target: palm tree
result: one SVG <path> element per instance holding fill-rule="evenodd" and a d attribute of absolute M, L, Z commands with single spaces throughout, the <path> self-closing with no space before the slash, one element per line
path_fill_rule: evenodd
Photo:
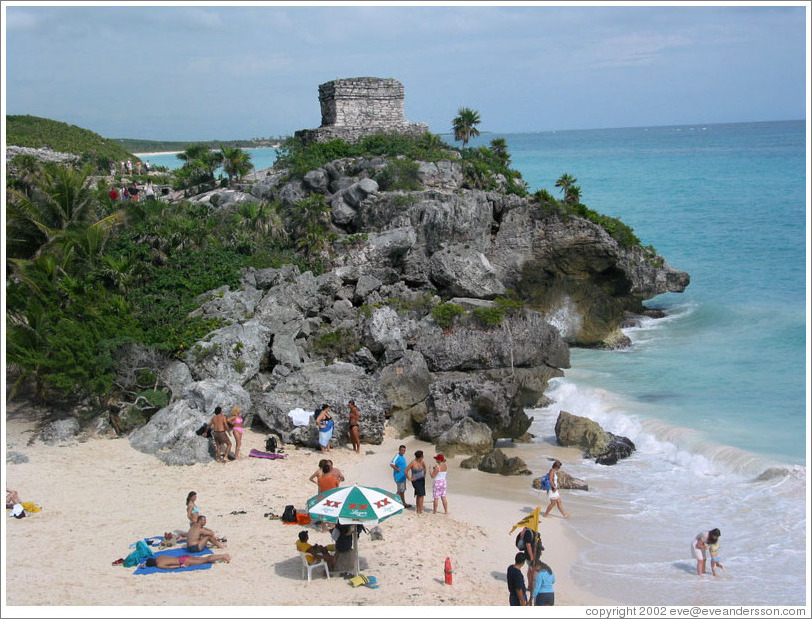
<path fill-rule="evenodd" d="M 223 153 L 211 150 L 209 146 L 202 144 L 196 144 L 177 154 L 177 158 L 185 162 L 181 169 L 175 175 L 183 179 L 190 186 L 214 181 L 214 172 L 223 162 Z"/>
<path fill-rule="evenodd" d="M 510 164 L 510 157 L 506 140 L 503 138 L 495 138 L 490 143 L 490 149 L 502 163 L 506 166 Z"/>
<path fill-rule="evenodd" d="M 580 201 L 581 192 L 581 188 L 577 185 L 573 185 L 568 187 L 566 191 L 565 200 L 568 204 L 578 204 Z"/>
<path fill-rule="evenodd" d="M 10 189 L 7 210 L 7 238 L 9 255 L 16 258 L 30 258 L 57 247 L 64 242 L 71 232 L 76 232 L 94 224 L 105 228 L 121 219 L 121 214 L 117 213 L 96 222 L 97 196 L 87 182 L 90 172 L 88 168 L 78 170 L 68 167 L 60 167 L 44 169 L 36 175 L 26 193 Z"/>
<path fill-rule="evenodd" d="M 234 177 L 238 178 L 249 172 L 253 167 L 250 154 L 239 148 L 222 147 L 221 151 L 223 166 L 224 170 L 228 177 L 230 187 Z"/>
<path fill-rule="evenodd" d="M 475 137 L 480 135 L 480 131 L 475 127 L 482 122 L 478 112 L 469 108 L 465 107 L 458 110 L 458 115 L 453 121 L 452 126 L 455 141 L 462 141 L 464 149 L 471 137 Z"/>
<path fill-rule="evenodd" d="M 569 174 L 565 173 L 556 181 L 555 186 L 560 187 L 566 199 L 567 194 L 570 187 L 574 185 L 577 181 L 577 179 Z"/>

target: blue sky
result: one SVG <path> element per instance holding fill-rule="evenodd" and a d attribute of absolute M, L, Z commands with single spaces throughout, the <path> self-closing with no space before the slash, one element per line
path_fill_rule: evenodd
<path fill-rule="evenodd" d="M 4 114 L 31 114 L 74 124 L 108 137 L 178 140 L 198 140 L 278 136 L 321 125 L 317 85 L 337 78 L 367 76 L 396 78 L 405 85 L 405 117 L 412 122 L 426 122 L 434 133 L 448 132 L 459 107 L 472 107 L 481 113 L 481 131 L 509 132 L 773 120 L 805 119 L 808 106 L 808 3 L 726 5 L 722 6 L 579 4 L 470 5 L 466 3 L 381 5 L 377 3 L 336 4 L 254 3 L 209 5 L 149 3 L 43 6 L 39 3 L 4 2 Z"/>

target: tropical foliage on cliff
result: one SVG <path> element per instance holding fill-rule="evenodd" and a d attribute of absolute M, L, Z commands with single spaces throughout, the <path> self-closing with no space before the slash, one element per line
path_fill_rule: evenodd
<path fill-rule="evenodd" d="M 251 266 L 262 268 L 294 263 L 305 269 L 318 269 L 320 257 L 316 247 L 297 255 L 297 247 L 286 226 L 295 232 L 321 230 L 323 210 L 315 209 L 322 219 L 312 224 L 301 214 L 296 222 L 284 222 L 279 204 L 243 205 L 232 211 L 187 202 L 171 205 L 158 201 L 112 203 L 105 187 L 89 184 L 90 170 L 47 164 L 35 168 L 9 188 L 7 211 L 6 361 L 19 381 L 32 383 L 41 399 L 48 393 L 103 396 L 116 388 L 115 352 L 123 344 L 140 345 L 178 355 L 220 324 L 210 319 L 188 317 L 199 294 L 225 285 L 237 286 L 241 269 Z"/>
<path fill-rule="evenodd" d="M 99 170 L 109 170 L 109 163 L 129 159 L 138 160 L 130 152 L 114 140 L 107 139 L 89 130 L 61 122 L 29 115 L 6 115 L 6 146 L 17 146 L 33 148 L 46 148 L 59 152 L 70 153 L 79 156 L 82 161 L 90 163 Z"/>
<path fill-rule="evenodd" d="M 291 137 L 285 140 L 278 150 L 276 165 L 288 169 L 293 178 L 302 178 L 307 172 L 320 168 L 337 159 L 356 157 L 384 156 L 393 158 L 404 157 L 408 159 L 431 162 L 449 159 L 449 146 L 438 136 L 427 132 L 418 138 L 397 134 L 380 134 L 364 137 L 354 144 L 338 138 L 327 142 L 306 144 L 299 138 Z"/>
<path fill-rule="evenodd" d="M 140 347 L 180 358 L 207 334 L 221 325 L 217 319 L 190 316 L 200 295 L 224 286 L 237 287 L 243 267 L 266 268 L 293 264 L 320 274 L 337 237 L 330 222 L 330 207 L 319 193 L 286 206 L 274 201 L 243 203 L 227 209 L 217 208 L 217 202 L 168 204 L 161 201 L 112 202 L 103 179 L 92 176 L 92 167 L 43 164 L 31 157 L 7 182 L 7 271 L 6 362 L 17 382 L 35 385 L 38 396 L 105 396 L 123 389 L 116 354 L 123 345 Z M 504 190 L 524 193 L 520 173 L 511 170 L 506 142 L 497 138 L 487 147 L 458 150 L 429 133 L 421 137 L 374 136 L 354 145 L 339 140 L 306 146 L 293 139 L 286 142 L 278 163 L 300 175 L 341 157 L 386 156 L 387 162 L 376 177 L 382 189 L 419 190 L 418 161 L 460 160 L 468 186 L 491 190 L 499 176 Z M 577 215 L 597 222 L 624 245 L 639 243 L 629 227 L 565 198 L 574 194 L 575 179 L 567 175 L 564 201 L 543 190 L 535 195 L 543 209 L 567 216 Z M 239 175 L 239 152 L 193 147 L 181 153 L 206 182 L 211 182 L 214 166 L 233 156 L 232 176 Z M 324 335 L 324 349 L 350 349 L 356 344 L 340 332 Z M 507 306 L 471 314 L 485 327 L 499 323 Z M 457 308 L 445 305 L 433 317 L 447 329 L 459 318 Z"/>

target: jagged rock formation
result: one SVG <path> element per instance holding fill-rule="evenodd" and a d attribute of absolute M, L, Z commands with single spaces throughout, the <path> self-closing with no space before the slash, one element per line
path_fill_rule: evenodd
<path fill-rule="evenodd" d="M 319 101 L 321 110 L 322 124 L 318 129 L 296 131 L 295 136 L 302 139 L 304 143 L 321 142 L 337 139 L 353 142 L 364 136 L 382 132 L 419 136 L 429 130 L 425 123 L 410 123 L 405 120 L 403 108 L 405 93 L 404 87 L 398 80 L 389 78 L 358 77 L 340 79 L 321 84 L 319 88 Z"/>
<path fill-rule="evenodd" d="M 623 248 L 599 226 L 573 216 L 568 221 L 544 211 L 534 199 L 464 188 L 460 161 L 452 160 L 420 166 L 423 189 L 416 191 L 381 192 L 374 177 L 387 166 L 384 158 L 335 161 L 299 180 L 286 180 L 284 173 L 271 173 L 245 189 L 258 199 L 277 199 L 291 204 L 318 193 L 331 205 L 332 222 L 338 237 L 330 252 L 334 267 L 320 276 L 292 267 L 245 271 L 239 289 L 221 288 L 201 296 L 195 315 L 222 318 L 226 324 L 193 346 L 182 364 L 176 362 L 161 370 L 164 385 L 175 384 L 173 402 L 132 438 L 133 445 L 175 464 L 208 458 L 206 442 L 193 433 L 217 405 L 242 405 L 248 422 L 278 435 L 284 442 L 317 445 L 316 425 L 296 426 L 288 414 L 294 407 L 309 410 L 324 401 L 332 405 L 336 420 L 335 442 L 346 442 L 347 401 L 354 398 L 361 411 L 361 441 L 380 444 L 386 424 L 431 442 L 448 453 L 483 455 L 491 451 L 497 438 L 522 438 L 531 423 L 523 409 L 548 403 L 544 395 L 548 381 L 569 366 L 569 344 L 598 345 L 619 333 L 618 326 L 655 294 L 684 290 L 689 278 L 639 247 Z M 495 299 L 510 289 L 519 293 L 525 307 L 505 313 L 497 324 L 488 325 L 477 319 L 477 311 L 496 309 Z M 450 329 L 439 325 L 430 312 L 445 300 L 462 308 Z M 191 393 L 212 381 L 224 382 L 209 398 L 191 397 Z M 217 192 L 200 197 L 225 210 L 238 201 L 211 199 Z"/>

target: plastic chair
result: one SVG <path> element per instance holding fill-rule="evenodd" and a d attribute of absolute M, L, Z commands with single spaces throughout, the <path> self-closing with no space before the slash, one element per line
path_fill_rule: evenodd
<path fill-rule="evenodd" d="M 303 564 L 302 574 L 302 578 L 304 578 L 306 573 L 308 582 L 310 582 L 313 570 L 319 568 L 323 567 L 328 580 L 330 578 L 329 569 L 325 560 L 321 559 L 310 564 L 307 559 L 307 553 L 300 552 Z"/>

